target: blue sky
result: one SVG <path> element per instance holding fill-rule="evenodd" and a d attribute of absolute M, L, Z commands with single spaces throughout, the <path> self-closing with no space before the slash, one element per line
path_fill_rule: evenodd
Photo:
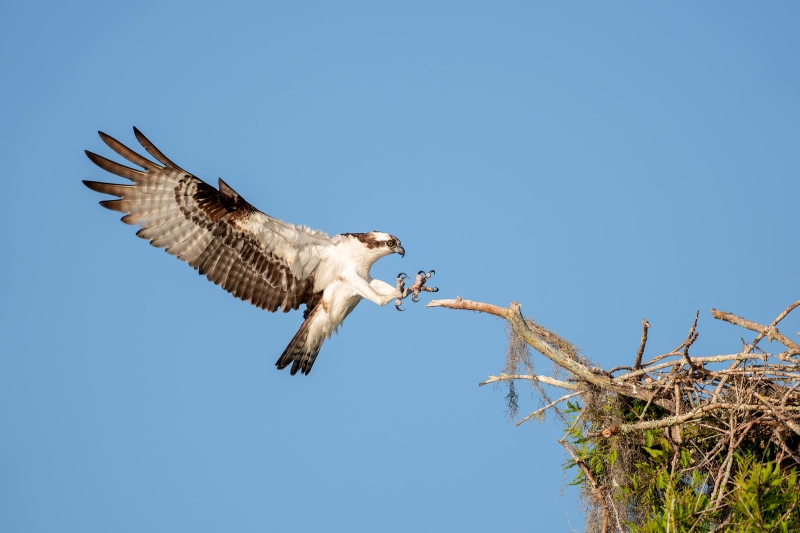
<path fill-rule="evenodd" d="M 439 296 L 524 305 L 522 310 L 579 345 L 588 357 L 607 367 L 633 362 L 643 316 L 651 322 L 649 355 L 669 350 L 683 340 L 696 310 L 701 310 L 696 355 L 735 352 L 745 332 L 710 319 L 711 306 L 766 323 L 800 296 L 797 208 L 800 191 L 800 8 L 794 3 L 372 3 L 8 2 L 0 7 L 2 62 L 0 149 L 5 174 L 0 233 L 6 245 L 0 315 L 0 527 L 5 531 L 485 531 L 491 529 L 566 531 L 582 523 L 574 491 L 565 490 L 558 425 L 553 421 L 514 428 L 504 417 L 503 392 L 476 384 L 504 367 L 504 323 L 486 316 L 407 305 L 405 314 L 363 302 L 327 344 L 308 378 L 274 370 L 274 362 L 301 322 L 300 313 L 272 315 L 237 301 L 178 261 L 138 239 L 79 180 L 107 178 L 82 152 L 110 153 L 94 132 L 102 130 L 132 146 L 134 124 L 179 165 L 213 184 L 220 175 L 252 204 L 273 216 L 333 233 L 379 229 L 400 236 L 407 253 L 379 261 L 372 274 L 391 281 L 398 272 L 435 268 Z M 789 335 L 800 330 L 800 316 L 780 328 Z M 538 405 L 525 393 L 522 414 Z"/>

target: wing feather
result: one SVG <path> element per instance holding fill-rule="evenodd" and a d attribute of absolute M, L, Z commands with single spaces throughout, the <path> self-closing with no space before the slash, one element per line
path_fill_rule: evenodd
<path fill-rule="evenodd" d="M 134 182 L 142 181 L 145 173 L 141 171 L 116 163 L 106 158 L 93 153 L 87 150 L 85 153 L 96 165 L 109 172 L 128 179 Z M 112 195 L 117 193 L 108 193 Z M 109 186 L 113 184 L 105 184 Z"/>
<path fill-rule="evenodd" d="M 203 237 L 204 233 L 202 230 L 195 228 L 194 232 L 190 234 L 180 242 L 177 242 L 165 248 L 166 251 L 172 255 L 178 256 L 178 258 L 188 262 L 185 257 L 184 252 L 189 251 L 192 247 L 196 245 L 197 241 Z"/>
<path fill-rule="evenodd" d="M 151 228 L 149 229 L 154 235 L 151 241 L 152 245 L 159 248 L 166 248 L 183 241 L 190 236 L 197 227 L 192 222 L 185 219 L 176 219 L 165 224 Z"/>
<path fill-rule="evenodd" d="M 107 134 L 99 132 L 101 138 L 114 152 L 144 170 L 132 168 L 87 151 L 88 158 L 103 170 L 132 181 L 127 185 L 89 181 L 83 181 L 89 189 L 118 198 L 99 202 L 104 207 L 124 214 L 122 222 L 141 226 L 136 235 L 186 262 L 210 280 L 235 296 L 268 311 L 297 309 L 301 304 L 316 305 L 322 295 L 314 292 L 314 274 L 319 263 L 320 250 L 332 245 L 330 239 L 324 233 L 285 223 L 259 211 L 221 180 L 219 190 L 178 167 L 135 127 L 134 134 L 145 150 L 163 166 L 137 153 Z"/>
<path fill-rule="evenodd" d="M 129 148 L 110 136 L 102 132 L 98 132 L 102 140 L 113 150 L 118 154 L 131 162 L 148 170 L 154 170 L 160 168 L 154 163 Z"/>
<path fill-rule="evenodd" d="M 182 172 L 186 172 L 176 165 L 169 159 L 145 137 L 138 128 L 134 127 L 133 130 L 137 139 L 144 148 L 154 157 L 167 167 L 174 168 Z M 121 154 L 124 158 L 124 154 Z"/>
<path fill-rule="evenodd" d="M 165 207 L 149 212 L 146 211 L 136 214 L 141 216 L 141 226 L 149 228 L 151 227 L 163 225 L 178 218 L 185 220 L 185 218 L 178 208 L 172 207 Z M 129 213 L 133 213 L 133 211 L 129 211 Z"/>
<path fill-rule="evenodd" d="M 193 236 L 186 240 L 190 242 L 178 244 L 180 251 L 175 254 L 182 260 L 190 264 L 193 264 L 198 255 L 202 253 L 208 246 L 213 239 L 213 235 L 201 230 Z"/>

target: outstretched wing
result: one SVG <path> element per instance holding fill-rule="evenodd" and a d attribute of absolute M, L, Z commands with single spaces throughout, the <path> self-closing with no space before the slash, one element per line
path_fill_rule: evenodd
<path fill-rule="evenodd" d="M 134 128 L 135 136 L 142 145 L 161 165 L 155 163 L 133 151 L 108 135 L 98 132 L 103 141 L 118 154 L 144 170 L 127 167 L 88 151 L 87 156 L 102 169 L 130 180 L 132 185 L 124 185 L 85 181 L 85 185 L 94 191 L 119 197 L 114 200 L 100 201 L 103 207 L 127 214 L 120 219 L 127 224 L 142 226 L 136 235 L 184 261 L 234 296 L 268 311 L 297 309 L 302 303 L 312 309 L 322 294 L 314 292 L 314 273 L 321 260 L 321 253 L 330 243 L 328 236 L 321 232 L 282 222 L 257 210 L 220 179 L 218 190 L 177 166 L 159 151 L 138 129 Z"/>

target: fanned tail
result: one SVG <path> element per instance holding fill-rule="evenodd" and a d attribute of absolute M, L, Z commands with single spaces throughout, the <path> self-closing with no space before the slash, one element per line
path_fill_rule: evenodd
<path fill-rule="evenodd" d="M 285 368 L 291 363 L 292 365 L 290 372 L 291 375 L 295 375 L 299 369 L 302 374 L 308 375 L 321 348 L 323 342 L 309 338 L 310 325 L 320 307 L 319 303 L 308 313 L 303 323 L 277 361 L 276 366 L 279 370 Z"/>

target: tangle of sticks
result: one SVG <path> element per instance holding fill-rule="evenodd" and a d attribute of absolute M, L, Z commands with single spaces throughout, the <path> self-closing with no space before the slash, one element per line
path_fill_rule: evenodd
<path fill-rule="evenodd" d="M 457 298 L 431 301 L 427 306 L 476 311 L 500 317 L 508 321 L 510 333 L 552 361 L 563 374 L 550 376 L 508 371 L 491 376 L 479 385 L 525 380 L 565 391 L 563 395 L 541 407 L 517 423 L 541 417 L 546 410 L 557 410 L 566 402 L 580 400 L 580 412 L 559 442 L 584 474 L 584 500 L 588 502 L 589 511 L 595 513 L 593 531 L 622 530 L 621 518 L 636 523 L 637 513 L 647 513 L 650 509 L 637 509 L 635 502 L 620 506 L 620 495 L 633 493 L 627 480 L 639 460 L 646 433 L 656 431 L 666 439 L 672 454 L 672 468 L 684 475 L 701 474 L 706 481 L 704 487 L 716 516 L 724 516 L 723 497 L 730 492 L 736 469 L 734 457 L 742 448 L 774 450 L 773 459 L 785 467 L 800 464 L 800 346 L 778 330 L 778 324 L 800 305 L 800 299 L 787 307 L 769 324 L 763 325 L 728 312 L 711 309 L 713 317 L 757 334 L 751 342 L 743 340 L 740 352 L 702 356 L 690 355 L 690 349 L 698 336 L 698 313 L 686 338 L 674 349 L 643 362 L 650 324 L 644 319 L 638 352 L 631 354 L 630 366 L 618 366 L 606 371 L 591 364 L 569 342 L 522 315 L 520 305 L 514 302 L 507 308 Z M 617 460 L 614 467 L 599 471 L 590 467 L 574 442 L 588 442 L 591 449 L 613 449 Z M 764 352 L 758 345 L 764 338 L 783 347 L 773 353 Z M 691 459 L 682 471 L 678 464 L 681 450 Z M 577 426 L 580 439 L 575 440 Z"/>

